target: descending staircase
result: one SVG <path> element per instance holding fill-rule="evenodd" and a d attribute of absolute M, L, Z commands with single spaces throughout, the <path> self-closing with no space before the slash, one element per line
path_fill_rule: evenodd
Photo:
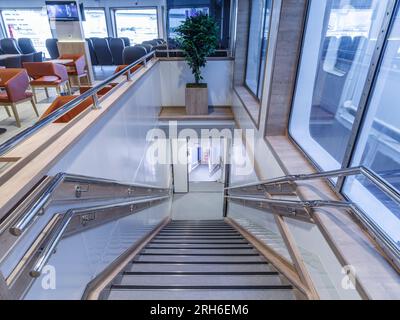
<path fill-rule="evenodd" d="M 108 289 L 104 291 L 101 297 L 105 299 L 137 299 L 166 300 L 170 299 L 179 300 L 207 300 L 224 299 L 235 300 L 258 299 L 295 299 L 293 287 L 277 272 L 273 268 L 235 229 L 223 221 L 173 221 L 164 228 L 160 232 L 124 269 L 112 282 Z"/>

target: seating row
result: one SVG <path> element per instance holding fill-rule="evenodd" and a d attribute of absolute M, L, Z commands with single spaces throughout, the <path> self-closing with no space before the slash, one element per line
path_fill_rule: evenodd
<path fill-rule="evenodd" d="M 3 66 L 7 68 L 21 68 L 23 63 L 28 62 L 42 62 L 44 58 L 43 53 L 36 50 L 33 44 L 31 39 L 27 38 L 20 38 L 17 40 L 13 38 L 5 38 L 0 40 L 0 66 Z"/>

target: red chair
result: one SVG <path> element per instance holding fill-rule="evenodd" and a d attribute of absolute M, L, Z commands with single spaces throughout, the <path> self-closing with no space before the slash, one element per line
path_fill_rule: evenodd
<path fill-rule="evenodd" d="M 89 97 L 74 108 L 70 111 L 55 121 L 53 122 L 56 123 L 67 123 L 69 122 L 80 114 L 93 104 L 93 98 Z M 67 103 L 77 98 L 79 96 L 74 96 L 71 95 L 67 96 L 63 96 L 57 97 L 49 107 L 44 113 L 40 119 L 42 119 L 46 117 L 56 110 L 62 107 Z"/>
<path fill-rule="evenodd" d="M 33 99 L 32 93 L 27 92 L 29 85 L 29 78 L 26 70 L 22 69 L 13 69 L 9 68 L 7 69 L 0 69 L 0 87 L 4 89 L 0 94 L 0 105 L 4 106 L 8 115 L 8 116 L 12 116 L 7 106 L 11 106 L 16 122 L 18 127 L 21 127 L 21 123 L 19 115 L 16 107 L 19 104 L 28 101 L 30 101 L 37 116 L 39 117 L 39 113 L 37 109 L 36 105 Z"/>
<path fill-rule="evenodd" d="M 56 89 L 58 95 L 61 95 L 61 89 L 66 87 L 69 94 L 71 94 L 71 87 L 70 87 L 67 69 L 66 67 L 62 65 L 49 62 L 29 62 L 22 64 L 27 71 L 29 76 L 33 79 L 30 83 L 36 103 L 37 103 L 36 88 L 45 88 L 46 94 L 48 98 L 48 93 L 47 88 L 52 87 Z"/>
<path fill-rule="evenodd" d="M 86 62 L 85 57 L 84 55 L 64 54 L 59 57 L 60 60 L 73 60 L 73 62 L 65 64 L 67 68 L 68 75 L 71 76 L 76 77 L 78 84 L 79 88 L 81 85 L 81 80 L 79 80 L 83 77 L 87 77 L 88 84 L 90 82 L 86 68 Z"/>

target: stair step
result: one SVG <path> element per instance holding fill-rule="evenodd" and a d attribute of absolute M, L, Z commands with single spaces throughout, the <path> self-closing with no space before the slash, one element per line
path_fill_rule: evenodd
<path fill-rule="evenodd" d="M 182 290 L 153 290 L 149 289 L 145 290 L 117 290 L 113 289 L 109 294 L 108 299 L 113 300 L 194 300 L 198 301 L 205 300 L 231 300 L 235 301 L 258 300 L 295 300 L 292 290 L 227 290 Z"/>
<path fill-rule="evenodd" d="M 159 261 L 180 263 L 183 262 L 199 262 L 203 263 L 212 262 L 232 263 L 239 262 L 243 263 L 246 262 L 266 262 L 262 257 L 258 255 L 254 256 L 205 256 L 196 256 L 174 255 L 165 256 L 161 255 L 139 255 L 134 262 L 141 261 Z"/>
<path fill-rule="evenodd" d="M 164 286 L 181 289 L 198 287 L 196 288 L 210 287 L 214 288 L 219 287 L 245 287 L 251 289 L 250 287 L 265 286 L 270 286 L 281 287 L 282 285 L 281 280 L 276 276 L 270 276 L 248 275 L 244 276 L 240 275 L 199 275 L 151 275 L 153 276 L 133 275 L 125 274 L 117 285 L 122 286 L 150 286 L 155 287 Z"/>
<path fill-rule="evenodd" d="M 171 254 L 179 254 L 177 255 L 186 254 L 242 254 L 258 254 L 254 249 L 250 248 L 229 249 L 225 248 L 220 249 L 220 248 L 215 249 L 211 248 L 196 249 L 194 248 L 178 248 L 180 249 L 174 248 L 150 248 L 146 247 L 141 253 L 162 254 L 166 253 Z"/>
<path fill-rule="evenodd" d="M 216 244 L 214 245 L 225 244 L 229 245 L 236 244 L 245 244 L 249 243 L 245 240 L 237 239 L 229 240 L 231 241 L 224 239 L 217 240 L 211 239 L 213 240 L 207 239 L 195 239 L 183 241 L 176 240 L 170 239 L 155 239 L 151 241 L 151 244 L 163 244 L 161 243 L 168 244 L 166 243 L 175 244 L 183 244 L 181 243 L 188 244 Z"/>
<path fill-rule="evenodd" d="M 150 243 L 145 247 L 148 248 L 160 248 L 179 249 L 187 249 L 191 248 L 196 249 L 248 249 L 253 247 L 247 243 L 221 244 L 214 244 L 210 243 L 200 244 L 193 244 L 181 243 L 175 244 L 161 243 L 159 244 L 155 243 Z"/>
<path fill-rule="evenodd" d="M 161 264 L 153 263 L 141 264 L 133 263 L 128 265 L 125 271 L 132 272 L 174 272 L 178 271 L 183 272 L 270 272 L 271 270 L 270 266 L 266 263 L 260 264 L 183 264 L 165 263 Z"/>

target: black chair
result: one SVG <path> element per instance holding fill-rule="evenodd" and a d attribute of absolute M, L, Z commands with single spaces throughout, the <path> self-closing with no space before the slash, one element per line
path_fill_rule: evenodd
<path fill-rule="evenodd" d="M 123 60 L 122 55 L 123 57 L 123 51 L 125 47 L 124 41 L 122 39 L 118 38 L 111 38 L 109 41 L 110 48 L 112 55 L 114 64 L 118 65 L 122 65 L 123 64 Z"/>
<path fill-rule="evenodd" d="M 142 44 L 146 44 L 150 45 L 154 47 L 160 44 L 159 43 L 157 40 L 150 40 L 148 41 L 143 41 Z"/>
<path fill-rule="evenodd" d="M 32 40 L 29 38 L 19 38 L 18 41 L 19 48 L 20 48 L 23 54 L 29 54 L 27 55 L 33 54 L 33 62 L 43 62 L 44 58 L 42 52 L 37 52 L 37 51 L 34 46 Z M 29 60 L 31 58 L 22 58 L 22 63 L 25 62 L 32 62 Z"/>
<path fill-rule="evenodd" d="M 158 38 L 160 39 L 154 39 L 152 40 L 157 41 L 158 44 L 161 45 L 166 44 L 166 41 L 164 39 Z"/>
<path fill-rule="evenodd" d="M 98 62 L 96 54 L 94 48 L 93 44 L 92 39 L 88 38 L 86 40 L 88 45 L 90 57 L 91 58 L 91 62 L 93 66 L 98 65 Z"/>
<path fill-rule="evenodd" d="M 0 60 L 0 65 L 5 67 L 8 68 L 22 68 L 21 57 L 22 56 L 12 56 L 14 57 L 9 57 Z"/>
<path fill-rule="evenodd" d="M 19 47 L 24 55 L 25 54 L 33 53 L 37 52 L 35 48 L 34 47 L 32 40 L 29 38 L 20 38 L 19 37 L 18 42 Z"/>
<path fill-rule="evenodd" d="M 0 40 L 0 46 L 2 50 L 5 54 L 22 54 L 21 49 L 20 49 L 16 40 L 17 39 L 9 38 L 5 38 Z"/>
<path fill-rule="evenodd" d="M 136 45 L 134 46 L 139 46 L 145 48 L 146 52 L 146 53 L 150 53 L 152 51 L 153 47 L 151 44 L 143 43 L 142 44 Z"/>
<path fill-rule="evenodd" d="M 113 65 L 113 60 L 110 48 L 106 39 L 102 38 L 91 38 L 93 43 L 94 50 L 96 54 L 99 66 L 100 65 Z"/>
<path fill-rule="evenodd" d="M 51 58 L 52 59 L 56 59 L 60 56 L 57 43 L 58 43 L 58 39 L 51 38 L 46 40 L 46 47 L 48 51 Z"/>
<path fill-rule="evenodd" d="M 146 49 L 140 46 L 131 46 L 129 47 L 125 47 L 124 51 L 123 52 L 123 64 L 125 65 L 129 65 L 146 55 L 147 54 Z"/>
<path fill-rule="evenodd" d="M 131 44 L 130 43 L 130 39 L 127 37 L 120 37 L 120 39 L 122 39 L 124 41 L 125 47 L 129 47 Z"/>

